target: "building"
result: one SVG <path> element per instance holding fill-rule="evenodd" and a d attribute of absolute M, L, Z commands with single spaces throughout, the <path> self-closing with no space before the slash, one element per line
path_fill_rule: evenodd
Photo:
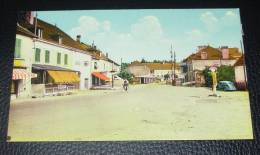
<path fill-rule="evenodd" d="M 92 79 L 92 87 L 97 87 L 106 85 L 108 86 L 112 86 L 113 79 L 113 75 L 114 75 L 120 72 L 120 65 L 115 62 L 108 57 L 108 54 L 104 54 L 100 51 L 95 48 L 97 47 L 92 47 L 96 50 L 95 51 L 92 57 L 92 65 L 91 69 Z"/>
<path fill-rule="evenodd" d="M 17 30 L 15 46 L 14 58 L 13 69 L 12 81 L 11 88 L 11 98 L 21 98 L 30 97 L 31 93 L 31 78 L 36 78 L 36 74 L 32 74 L 31 71 L 32 67 L 33 39 L 37 37 L 32 33 L 23 27 L 21 25 L 17 24 Z"/>
<path fill-rule="evenodd" d="M 166 74 L 170 80 L 172 76 L 174 71 L 174 64 L 168 63 L 133 63 L 129 65 L 127 70 L 134 75 L 134 81 L 137 83 L 142 83 L 140 84 L 146 83 L 150 83 L 156 81 L 154 80 L 164 81 Z M 178 64 L 176 64 L 175 69 L 175 78 L 180 77 L 181 77 L 180 70 L 180 68 Z"/>
<path fill-rule="evenodd" d="M 223 46 L 219 48 L 214 48 L 208 45 L 209 46 L 199 46 L 197 52 L 192 54 L 182 61 L 181 65 L 181 69 L 182 73 L 185 78 L 184 82 L 194 82 L 199 85 L 201 85 L 205 82 L 203 74 L 202 76 L 202 71 L 207 67 L 214 65 L 220 66 L 223 65 L 229 65 L 233 66 L 237 60 L 241 57 L 241 53 L 240 53 L 238 48 L 230 48 L 226 46 Z"/>
<path fill-rule="evenodd" d="M 31 81 L 32 85 L 32 96 L 41 96 L 45 95 L 54 94 L 60 91 L 65 91 L 71 89 L 87 89 L 91 87 L 91 59 L 92 55 L 88 51 L 86 47 L 77 38 L 74 40 L 68 35 L 56 26 L 39 19 L 34 18 L 33 26 L 25 22 L 21 22 L 27 30 L 36 35 L 37 37 L 33 39 L 33 45 L 29 46 L 34 50 L 31 53 L 32 72 L 37 74 L 37 78 L 36 78 Z"/>
<path fill-rule="evenodd" d="M 245 74 L 246 72 L 246 68 L 244 60 L 244 58 L 245 57 L 241 56 L 234 65 L 235 75 L 235 81 L 237 89 L 242 90 L 246 89 L 247 81 L 247 75 Z"/>

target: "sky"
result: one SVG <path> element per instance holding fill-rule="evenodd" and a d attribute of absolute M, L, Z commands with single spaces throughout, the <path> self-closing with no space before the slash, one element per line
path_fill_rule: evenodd
<path fill-rule="evenodd" d="M 120 63 L 121 57 L 123 62 L 131 62 L 135 60 L 140 60 L 143 58 L 148 61 L 157 60 L 170 60 L 170 56 L 171 45 L 176 54 L 176 60 L 179 62 L 191 54 L 196 52 L 199 45 L 209 45 L 214 47 L 227 46 L 240 48 L 240 40 L 242 40 L 242 33 L 240 19 L 239 9 L 135 9 L 133 10 L 95 10 L 61 11 L 41 11 L 37 12 L 38 18 L 50 23 L 55 24 L 66 33 L 70 35 L 72 38 L 76 38 L 76 35 L 81 35 L 81 41 L 88 44 L 94 43 L 97 47 L 115 61 Z"/>

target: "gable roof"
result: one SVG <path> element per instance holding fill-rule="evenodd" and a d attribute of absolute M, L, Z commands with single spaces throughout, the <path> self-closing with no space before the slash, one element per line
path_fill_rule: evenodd
<path fill-rule="evenodd" d="M 29 37 L 36 38 L 37 36 L 33 33 L 27 29 L 23 27 L 19 24 L 17 22 L 16 33 L 19 34 L 24 35 Z"/>
<path fill-rule="evenodd" d="M 141 63 L 135 62 L 129 65 L 130 66 L 145 66 L 149 68 L 151 70 L 172 70 L 173 64 L 171 63 Z M 176 63 L 176 69 L 179 69 L 180 68 L 179 64 Z"/>
<path fill-rule="evenodd" d="M 201 55 L 203 51 L 204 52 L 207 54 L 207 59 L 204 60 L 218 60 L 222 58 L 222 51 L 221 53 L 220 49 L 211 47 L 212 46 L 208 46 L 200 50 L 196 53 L 192 54 L 182 61 L 186 62 L 184 61 L 199 60 L 203 60 L 205 59 L 201 59 Z M 242 54 L 240 53 L 238 48 L 229 48 L 229 59 L 227 60 L 231 60 L 238 59 L 240 57 L 241 57 Z"/>

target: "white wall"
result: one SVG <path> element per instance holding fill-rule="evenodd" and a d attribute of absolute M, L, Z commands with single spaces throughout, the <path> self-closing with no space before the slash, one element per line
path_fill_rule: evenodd
<path fill-rule="evenodd" d="M 244 82 L 245 80 L 244 70 L 243 66 L 236 66 L 235 69 L 235 81 L 238 82 Z"/>
<path fill-rule="evenodd" d="M 84 53 L 74 52 L 73 55 L 75 61 L 74 62 L 72 69 L 80 72 L 80 89 L 87 89 L 91 88 L 91 83 L 92 85 L 91 78 L 91 56 L 87 54 Z M 85 79 L 89 79 L 88 80 L 86 84 Z"/>
<path fill-rule="evenodd" d="M 233 66 L 236 61 L 237 60 L 220 60 L 222 61 L 218 60 L 192 60 L 192 70 L 204 70 L 206 66 L 210 66 L 214 64 L 221 65 L 229 65 Z"/>
<path fill-rule="evenodd" d="M 74 51 L 68 48 L 66 48 L 62 46 L 56 45 L 58 44 L 53 44 L 45 42 L 39 41 L 41 40 L 36 40 L 35 43 L 35 49 L 37 48 L 41 49 L 41 51 L 40 62 L 35 62 L 35 52 L 33 52 L 33 64 L 43 64 L 48 65 L 57 66 L 69 69 L 72 69 L 73 67 L 74 58 L 73 55 Z M 49 63 L 45 63 L 45 51 L 48 50 L 50 51 L 50 61 Z M 61 62 L 59 65 L 57 62 L 57 53 L 61 53 Z M 68 54 L 68 63 L 69 64 L 65 65 L 64 60 L 65 54 Z"/>
<path fill-rule="evenodd" d="M 17 33 L 16 38 L 21 39 L 21 58 L 24 63 L 24 67 L 25 66 L 27 71 L 31 73 L 32 59 L 32 54 L 34 50 L 33 47 L 33 39 L 29 37 L 18 34 Z M 26 78 L 28 79 L 20 80 L 20 81 L 18 85 L 19 91 L 19 97 L 27 97 L 31 96 L 31 78 Z"/>

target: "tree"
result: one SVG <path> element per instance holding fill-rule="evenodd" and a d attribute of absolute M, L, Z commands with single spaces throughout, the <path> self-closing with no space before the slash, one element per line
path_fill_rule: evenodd
<path fill-rule="evenodd" d="M 170 77 L 170 75 L 168 73 L 164 75 L 164 80 L 168 80 Z"/>
<path fill-rule="evenodd" d="M 231 66 L 221 65 L 223 66 L 218 67 L 217 72 L 217 79 L 218 83 L 220 81 L 229 81 L 234 82 L 235 80 L 235 75 L 234 68 Z M 205 86 L 210 87 L 212 86 L 212 81 L 211 70 L 210 72 L 209 67 L 207 67 L 203 70 L 202 74 L 203 73 L 205 80 Z"/>
<path fill-rule="evenodd" d="M 133 74 L 130 73 L 125 70 L 122 71 L 117 75 L 123 79 L 127 79 L 131 84 L 133 80 Z"/>
<path fill-rule="evenodd" d="M 143 58 L 142 57 L 141 63 L 146 63 L 147 61 Z"/>

